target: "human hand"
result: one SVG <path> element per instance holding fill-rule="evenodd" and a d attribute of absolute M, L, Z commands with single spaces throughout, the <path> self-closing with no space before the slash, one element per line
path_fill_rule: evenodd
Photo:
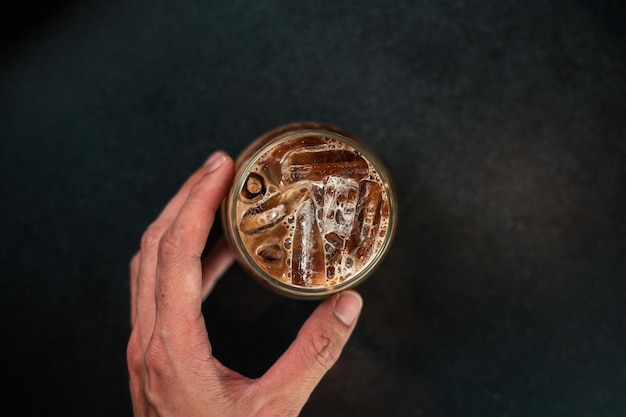
<path fill-rule="evenodd" d="M 222 239 L 205 259 L 202 254 L 218 208 L 233 178 L 234 166 L 232 159 L 223 152 L 217 152 L 188 179 L 142 236 L 140 249 L 130 263 L 131 289 L 131 319 L 132 329 L 127 348 L 130 388 L 135 417 L 156 416 L 210 416 L 229 417 L 278 416 L 285 417 L 298 415 L 314 389 L 325 374 L 335 363 L 354 328 L 362 305 L 361 297 L 351 290 L 325 299 L 304 323 L 293 343 L 261 378 L 250 379 L 224 366 L 213 355 L 201 307 L 217 280 L 233 261 L 233 254 Z"/>

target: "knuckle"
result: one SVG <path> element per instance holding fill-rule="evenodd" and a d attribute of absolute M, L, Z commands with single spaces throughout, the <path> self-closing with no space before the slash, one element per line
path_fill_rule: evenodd
<path fill-rule="evenodd" d="M 143 356 L 136 332 L 134 332 L 131 336 L 127 345 L 126 353 L 126 357 L 130 374 L 133 376 L 137 376 L 141 374 L 141 372 L 143 361 Z"/>
<path fill-rule="evenodd" d="M 164 398 L 162 394 L 165 387 L 171 379 L 172 373 L 163 350 L 152 342 L 148 344 L 145 354 L 144 360 L 145 372 L 143 390 L 144 397 L 149 405 L 155 408 L 161 408 L 164 404 Z"/>
<path fill-rule="evenodd" d="M 139 387 L 142 396 L 145 402 L 155 408 L 162 408 L 164 399 L 162 394 L 165 384 L 171 379 L 172 373 L 172 366 L 171 366 L 163 344 L 157 341 L 153 338 L 144 350 L 137 331 L 133 330 L 127 348 L 127 358 L 130 380 L 132 385 Z"/>
<path fill-rule="evenodd" d="M 178 233 L 169 230 L 161 235 L 158 249 L 158 253 L 159 259 L 165 260 L 169 260 L 177 258 L 181 252 L 183 248 L 183 242 L 182 235 Z"/>
<path fill-rule="evenodd" d="M 143 234 L 141 240 L 141 251 L 148 251 L 153 250 L 158 247 L 159 243 L 164 231 L 163 227 L 155 223 L 151 223 Z"/>
<path fill-rule="evenodd" d="M 337 360 L 341 351 L 341 347 L 339 337 L 333 333 L 328 331 L 326 332 L 320 331 L 312 334 L 309 341 L 309 350 L 308 354 L 314 358 L 317 364 L 324 369 L 330 368 Z"/>
<path fill-rule="evenodd" d="M 152 339 L 146 348 L 145 355 L 143 359 L 146 369 L 149 375 L 156 377 L 161 377 L 166 374 L 168 369 L 166 355 L 164 354 L 164 350 L 160 343 L 155 343 L 154 339 Z"/>

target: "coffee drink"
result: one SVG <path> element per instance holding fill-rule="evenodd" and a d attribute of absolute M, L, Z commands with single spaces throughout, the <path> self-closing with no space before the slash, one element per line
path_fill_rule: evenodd
<path fill-rule="evenodd" d="M 237 160 L 237 176 L 230 193 L 224 201 L 223 212 L 226 234 L 238 255 L 239 259 L 253 274 L 284 294 L 299 297 L 320 297 L 355 284 L 371 272 L 389 246 L 395 223 L 395 199 L 388 175 L 378 159 L 351 135 L 335 127 L 314 123 L 295 123 L 273 130 L 250 145 Z"/>

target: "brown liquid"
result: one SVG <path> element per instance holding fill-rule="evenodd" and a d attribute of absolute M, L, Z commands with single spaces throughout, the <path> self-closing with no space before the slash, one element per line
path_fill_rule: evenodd
<path fill-rule="evenodd" d="M 389 208 L 388 197 L 378 174 L 367 160 L 352 147 L 340 141 L 322 136 L 308 136 L 288 140 L 273 147 L 259 157 L 244 182 L 236 203 L 239 234 L 245 248 L 258 265 L 277 280 L 299 287 L 324 287 L 333 286 L 357 275 L 374 257 L 381 248 L 388 228 Z"/>

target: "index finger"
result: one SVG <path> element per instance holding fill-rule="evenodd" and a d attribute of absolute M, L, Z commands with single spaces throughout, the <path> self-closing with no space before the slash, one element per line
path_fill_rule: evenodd
<path fill-rule="evenodd" d="M 155 331 L 173 331 L 182 336 L 198 333 L 189 330 L 189 326 L 198 326 L 197 318 L 201 317 L 202 291 L 202 265 L 201 256 L 221 201 L 228 189 L 232 180 L 234 167 L 232 159 L 228 156 L 220 167 L 204 176 L 194 185 L 172 224 L 162 236 L 159 246 L 155 288 L 156 312 Z"/>
<path fill-rule="evenodd" d="M 139 261 L 135 260 L 136 267 L 135 274 L 131 274 L 131 322 L 139 333 L 144 347 L 148 342 L 154 328 L 155 304 L 155 282 L 158 253 L 158 245 L 163 234 L 173 222 L 187 198 L 191 189 L 205 174 L 213 170 L 213 164 L 220 161 L 224 161 L 227 155 L 224 151 L 218 151 L 211 156 L 204 165 L 195 172 L 183 185 L 172 199 L 168 202 L 159 215 L 146 230 L 141 239 L 141 245 Z"/>

